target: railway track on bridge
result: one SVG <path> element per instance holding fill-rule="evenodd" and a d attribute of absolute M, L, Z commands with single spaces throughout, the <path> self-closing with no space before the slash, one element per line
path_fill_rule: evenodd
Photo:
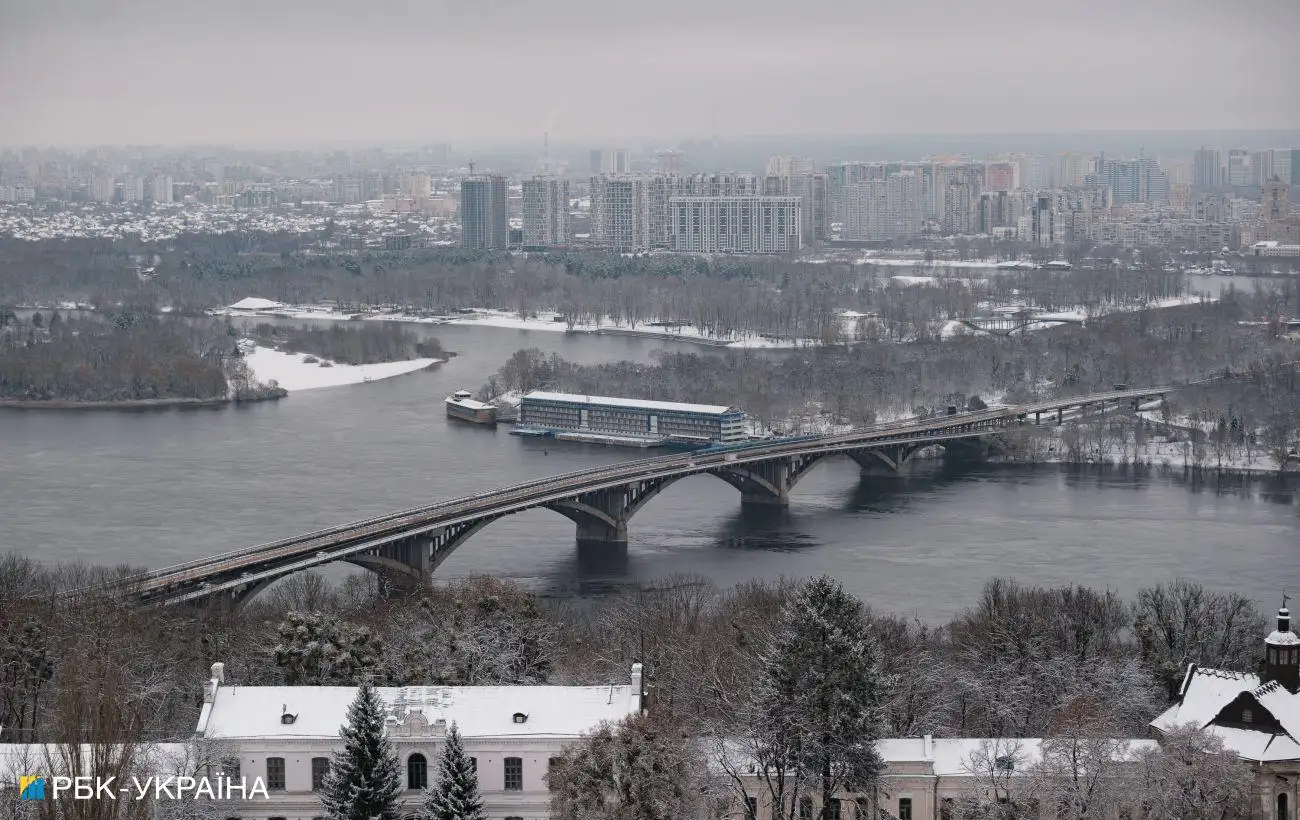
<path fill-rule="evenodd" d="M 219 593 L 261 588 L 271 581 L 300 570 L 340 560 L 379 562 L 378 554 L 403 542 L 424 550 L 419 538 L 465 526 L 471 532 L 507 514 L 545 506 L 570 516 L 589 515 L 601 523 L 603 514 L 584 498 L 636 494 L 635 504 L 624 499 L 627 519 L 650 496 L 679 478 L 699 474 L 715 474 L 739 486 L 771 487 L 771 481 L 759 473 L 773 465 L 795 465 L 796 471 L 787 476 L 790 485 L 819 459 L 839 453 L 869 453 L 896 447 L 898 467 L 910 452 L 938 444 L 979 437 L 1050 414 L 1061 414 L 1070 409 L 1167 396 L 1173 387 L 1113 391 L 1072 398 L 944 416 L 882 424 L 844 434 L 783 439 L 645 459 L 567 473 L 404 510 L 143 573 L 121 582 L 119 587 L 142 602 L 178 603 Z M 453 538 L 440 553 L 435 540 L 428 572 L 459 544 Z"/>

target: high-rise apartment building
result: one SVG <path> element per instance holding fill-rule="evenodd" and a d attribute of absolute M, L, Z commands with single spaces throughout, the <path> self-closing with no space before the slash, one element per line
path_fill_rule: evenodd
<path fill-rule="evenodd" d="M 1283 182 L 1294 185 L 1299 183 L 1293 180 L 1294 167 L 1293 162 L 1293 157 L 1298 153 L 1289 149 L 1275 149 L 1273 157 L 1273 175 Z"/>
<path fill-rule="evenodd" d="M 1033 154 L 1018 156 L 1016 160 L 1019 170 L 1019 186 L 1031 190 L 1042 190 L 1050 187 L 1048 170 L 1046 157 L 1040 155 Z"/>
<path fill-rule="evenodd" d="M 1253 184 L 1263 185 L 1275 175 L 1274 151 L 1270 149 L 1263 149 L 1251 152 L 1250 161 L 1252 180 Z"/>
<path fill-rule="evenodd" d="M 1280 222 L 1290 216 L 1290 205 L 1289 201 L 1290 185 L 1279 180 L 1275 179 L 1263 183 L 1261 194 L 1261 218 L 1269 222 Z"/>
<path fill-rule="evenodd" d="M 778 156 L 769 159 L 766 166 L 766 176 L 791 176 L 803 174 L 811 174 L 815 172 L 815 165 L 813 159 L 804 157 L 786 156 Z"/>
<path fill-rule="evenodd" d="M 801 248 L 801 199 L 791 196 L 716 196 L 712 197 L 674 197 L 669 200 L 669 213 L 671 244 L 672 250 L 685 252 L 762 254 L 795 252 Z"/>
<path fill-rule="evenodd" d="M 1233 187 L 1247 186 L 1252 183 L 1252 177 L 1249 152 L 1242 149 L 1233 149 L 1228 152 L 1226 178 L 1226 184 Z"/>
<path fill-rule="evenodd" d="M 1289 152 L 1290 157 L 1289 161 L 1290 181 L 1291 185 L 1300 185 L 1300 149 L 1291 149 Z"/>
<path fill-rule="evenodd" d="M 767 175 L 762 182 L 762 193 L 766 196 L 798 196 L 801 202 L 802 224 L 801 229 L 802 239 L 805 244 L 824 241 L 829 238 L 830 224 L 830 177 L 825 174 L 802 173 L 793 175 Z"/>
<path fill-rule="evenodd" d="M 169 203 L 173 202 L 173 180 L 171 176 L 166 174 L 155 174 L 151 180 L 151 186 L 150 197 L 152 202 L 157 203 Z"/>
<path fill-rule="evenodd" d="M 461 226 L 461 245 L 466 248 L 488 250 L 504 249 L 508 246 L 509 238 L 508 207 L 506 177 L 498 175 L 475 175 L 462 179 L 460 208 Z"/>
<path fill-rule="evenodd" d="M 1056 166 L 1055 183 L 1054 187 L 1075 187 L 1082 186 L 1085 182 L 1085 177 L 1088 172 L 1089 158 L 1080 152 L 1071 152 L 1059 156 Z"/>
<path fill-rule="evenodd" d="M 685 155 L 678 151 L 662 151 L 655 154 L 655 172 L 661 174 L 675 176 L 681 176 L 685 170 Z"/>
<path fill-rule="evenodd" d="M 114 178 L 108 175 L 100 174 L 92 177 L 88 184 L 88 193 L 91 201 L 99 203 L 109 203 L 115 200 L 116 187 Z"/>
<path fill-rule="evenodd" d="M 1053 206 L 1053 202 L 1051 196 L 1038 196 L 1031 210 L 1031 232 L 1030 241 L 1034 244 L 1041 247 L 1049 247 L 1057 243 L 1060 239 L 1056 221 L 1056 210 Z"/>
<path fill-rule="evenodd" d="M 591 178 L 591 210 L 594 239 L 613 249 L 624 251 L 647 250 L 652 244 L 651 211 L 653 178 L 633 175 L 603 175 Z M 663 197 L 662 207 L 667 208 L 667 199 Z"/>
<path fill-rule="evenodd" d="M 122 185 L 122 202 L 126 203 L 141 202 L 145 200 L 145 179 L 141 176 L 132 174 L 124 177 Z"/>
<path fill-rule="evenodd" d="M 974 206 L 978 190 L 973 184 L 963 181 L 949 181 L 944 185 L 943 202 L 943 213 L 940 221 L 943 233 L 947 235 L 969 235 L 975 233 Z"/>
<path fill-rule="evenodd" d="M 1019 173 L 1018 164 L 1010 162 L 990 162 L 985 165 L 984 191 L 1009 191 L 1017 189 L 1019 185 L 1018 177 Z"/>
<path fill-rule="evenodd" d="M 530 247 L 561 246 L 569 244 L 569 182 L 564 179 L 538 177 L 522 182 L 522 224 L 523 244 Z"/>
<path fill-rule="evenodd" d="M 844 216 L 841 235 L 846 240 L 868 241 L 903 240 L 919 237 L 921 232 L 921 219 L 918 174 L 911 170 L 892 173 L 885 179 L 870 179 L 865 182 L 847 185 L 844 192 Z"/>
<path fill-rule="evenodd" d="M 608 174 L 626 174 L 630 172 L 630 153 L 628 149 L 608 148 L 604 149 L 595 149 L 590 152 L 590 170 L 593 175 Z"/>
<path fill-rule="evenodd" d="M 416 201 L 427 200 L 431 197 L 432 188 L 430 175 L 422 171 L 415 171 L 402 175 L 400 182 L 400 192 L 402 197 Z"/>
<path fill-rule="evenodd" d="M 1193 167 L 1192 186 L 1199 188 L 1216 188 L 1223 184 L 1221 155 L 1219 149 L 1202 146 L 1193 153 Z"/>

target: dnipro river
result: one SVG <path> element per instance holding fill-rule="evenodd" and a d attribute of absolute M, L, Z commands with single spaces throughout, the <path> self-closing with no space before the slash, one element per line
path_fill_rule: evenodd
<path fill-rule="evenodd" d="M 1083 584 L 1131 595 L 1140 587 L 1180 576 L 1248 595 L 1272 610 L 1283 587 L 1300 588 L 1300 504 L 1295 483 L 1234 479 L 1196 484 L 1180 477 L 1097 470 L 1070 472 L 1051 467 L 979 467 L 961 472 L 919 466 L 910 477 L 860 479 L 854 462 L 837 458 L 820 466 L 797 486 L 789 511 L 773 519 L 742 517 L 737 491 L 713 477 L 693 477 L 669 487 L 633 520 L 626 555 L 579 557 L 572 523 L 551 511 L 530 511 L 497 521 L 467 541 L 438 571 L 445 578 L 483 573 L 512 578 L 546 595 L 597 595 L 616 585 L 690 572 L 726 584 L 756 578 L 832 573 L 876 608 L 938 621 L 973 603 L 986 579 L 1002 575 L 1037 584 Z M 213 409 L 65 412 L 0 409 L 0 548 L 40 558 L 157 567 L 437 500 L 645 454 L 640 451 L 525 439 L 446 419 L 441 400 L 457 388 L 475 389 L 518 348 L 536 346 L 582 363 L 649 358 L 655 349 L 682 349 L 681 342 L 460 326 L 415 326 L 461 354 L 434 370 L 361 385 L 298 392 L 279 402 Z"/>

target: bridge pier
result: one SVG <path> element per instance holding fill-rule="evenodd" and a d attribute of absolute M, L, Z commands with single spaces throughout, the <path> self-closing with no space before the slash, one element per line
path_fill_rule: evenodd
<path fill-rule="evenodd" d="M 823 458 L 824 454 L 807 454 L 720 468 L 712 473 L 731 484 L 741 493 L 742 506 L 755 509 L 785 507 L 789 505 L 790 491 L 801 478 Z"/>

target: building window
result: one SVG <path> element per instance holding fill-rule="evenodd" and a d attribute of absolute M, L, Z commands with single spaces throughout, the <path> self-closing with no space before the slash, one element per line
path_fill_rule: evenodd
<path fill-rule="evenodd" d="M 477 774 L 477 757 L 470 757 L 470 767 L 473 772 Z"/>
<path fill-rule="evenodd" d="M 1242 722 L 1248 724 L 1253 722 L 1253 713 L 1252 709 L 1248 708 L 1243 708 L 1241 715 Z"/>
<path fill-rule="evenodd" d="M 898 820 L 912 820 L 913 814 L 912 798 L 900 798 L 898 808 Z"/>
<path fill-rule="evenodd" d="M 940 820 L 953 820 L 954 814 L 954 806 L 955 802 L 953 798 L 949 797 L 942 798 L 940 809 Z"/>
<path fill-rule="evenodd" d="M 286 787 L 285 774 L 285 758 L 275 757 L 266 758 L 267 779 L 266 783 L 268 791 L 284 791 Z"/>
<path fill-rule="evenodd" d="M 842 820 L 842 808 L 840 799 L 831 797 L 829 805 L 829 820 Z"/>
<path fill-rule="evenodd" d="M 423 754 L 415 753 L 408 758 L 407 771 L 408 789 L 415 790 L 427 787 L 427 761 Z"/>
<path fill-rule="evenodd" d="M 758 816 L 758 802 L 757 797 L 751 796 L 745 796 L 745 820 L 757 820 Z"/>
<path fill-rule="evenodd" d="M 562 757 L 552 757 L 548 759 L 548 775 L 553 776 L 558 771 L 560 766 L 562 766 L 564 761 Z"/>
<path fill-rule="evenodd" d="M 995 767 L 997 771 L 1010 772 L 1014 770 L 1014 758 L 1010 756 L 998 756 L 995 760 Z"/>
<path fill-rule="evenodd" d="M 325 757 L 316 757 L 311 760 L 312 783 L 312 791 L 319 791 L 324 788 L 324 783 L 329 771 L 330 763 L 330 759 Z"/>
<path fill-rule="evenodd" d="M 517 757 L 508 757 L 504 759 L 504 789 L 508 791 L 522 791 L 522 759 Z"/>
<path fill-rule="evenodd" d="M 798 811 L 799 820 L 812 820 L 813 816 L 813 802 L 811 796 L 804 796 L 800 798 L 799 807 L 799 813 Z"/>

